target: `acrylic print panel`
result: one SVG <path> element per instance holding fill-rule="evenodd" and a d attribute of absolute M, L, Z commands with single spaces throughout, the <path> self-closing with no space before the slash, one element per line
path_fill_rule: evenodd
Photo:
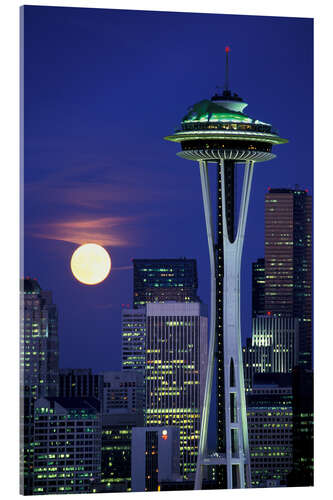
<path fill-rule="evenodd" d="M 76 493 L 289 487 L 313 485 L 312 254 L 312 134 L 313 70 L 312 19 L 26 6 L 21 9 L 24 65 L 24 275 L 22 279 L 21 378 L 21 493 L 34 495 Z"/>

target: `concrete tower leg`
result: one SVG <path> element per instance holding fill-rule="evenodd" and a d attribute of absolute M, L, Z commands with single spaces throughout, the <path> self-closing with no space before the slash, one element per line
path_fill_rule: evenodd
<path fill-rule="evenodd" d="M 214 236 L 213 219 L 212 214 L 207 161 L 199 161 L 199 165 L 205 218 L 208 242 L 211 280 L 210 309 L 210 324 L 209 345 L 208 362 L 206 376 L 204 399 L 201 422 L 200 437 L 198 451 L 197 464 L 195 480 L 195 489 L 202 489 L 203 472 L 204 464 L 203 466 L 204 459 L 207 453 L 207 439 L 208 427 L 211 399 L 213 374 L 214 368 L 214 359 L 216 336 L 216 282 Z"/>
<path fill-rule="evenodd" d="M 228 235 L 226 216 L 224 170 L 224 161 L 220 160 L 221 175 L 223 238 L 224 270 L 223 305 L 224 359 L 225 393 L 226 450 L 227 482 L 227 488 L 239 488 L 250 487 L 250 463 L 245 395 L 242 356 L 241 333 L 240 300 L 240 281 L 241 261 L 253 171 L 254 161 L 246 162 L 245 167 L 238 223 L 235 240 L 231 242 Z"/>

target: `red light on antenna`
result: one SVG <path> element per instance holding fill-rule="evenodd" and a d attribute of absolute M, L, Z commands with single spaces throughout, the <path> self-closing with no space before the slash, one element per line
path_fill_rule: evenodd
<path fill-rule="evenodd" d="M 225 52 L 228 52 L 226 53 L 230 52 L 230 47 L 228 46 L 225 47 Z"/>

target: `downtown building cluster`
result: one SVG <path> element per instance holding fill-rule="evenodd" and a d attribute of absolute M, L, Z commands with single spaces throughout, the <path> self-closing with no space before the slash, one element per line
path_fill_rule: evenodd
<path fill-rule="evenodd" d="M 312 305 L 312 198 L 307 191 L 297 187 L 293 188 L 269 189 L 265 197 L 265 256 L 252 264 L 252 337 L 248 338 L 243 350 L 244 377 L 247 394 L 247 406 L 251 460 L 252 486 L 258 487 L 277 486 L 313 486 L 313 380 L 312 357 L 313 350 Z"/>
<path fill-rule="evenodd" d="M 208 353 L 208 311 L 197 295 L 198 284 L 196 260 L 184 259 L 134 259 L 133 264 L 133 305 L 122 309 L 122 370 L 93 374 L 91 369 L 59 369 L 57 311 L 50 292 L 43 291 L 36 280 L 25 278 L 22 288 L 21 363 L 22 377 L 21 446 L 22 494 L 72 493 L 193 489 L 198 451 Z M 312 258 L 312 200 L 306 191 L 297 189 L 270 189 L 265 199 L 265 256 L 253 264 L 252 297 L 252 335 L 243 348 L 243 359 L 251 465 L 251 482 L 253 487 L 313 485 Z M 210 466 L 204 478 L 203 488 L 223 488 L 219 466 Z M 217 440 L 220 439 L 223 416 L 222 400 L 217 393 Z"/>
<path fill-rule="evenodd" d="M 21 328 L 22 356 L 21 363 L 24 394 L 21 416 L 22 427 L 21 460 L 22 467 L 21 490 L 24 494 L 77 493 L 164 489 L 163 485 L 193 479 L 198 446 L 207 353 L 207 312 L 197 295 L 197 272 L 195 259 L 184 259 L 140 260 L 134 261 L 133 309 L 125 308 L 122 312 L 122 370 L 93 374 L 91 369 L 59 369 L 58 354 L 57 312 L 50 293 L 42 291 L 37 281 L 26 277 L 22 284 L 22 324 Z M 132 468 L 144 452 L 144 469 Z M 35 357 L 35 363 L 31 369 L 30 351 Z M 144 450 L 137 444 L 146 442 Z M 34 345 L 30 346 L 32 331 Z"/>

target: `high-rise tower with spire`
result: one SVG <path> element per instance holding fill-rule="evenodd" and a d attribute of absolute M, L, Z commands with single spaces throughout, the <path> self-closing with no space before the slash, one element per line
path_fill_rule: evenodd
<path fill-rule="evenodd" d="M 240 313 L 240 278 L 241 260 L 245 229 L 253 172 L 255 162 L 261 162 L 273 159 L 272 146 L 288 142 L 273 131 L 270 124 L 251 118 L 242 112 L 248 106 L 240 97 L 229 89 L 229 56 L 230 48 L 226 46 L 226 75 L 224 91 L 220 94 L 216 94 L 209 100 L 205 99 L 193 105 L 182 120 L 180 129 L 165 139 L 181 144 L 181 150 L 177 155 L 185 159 L 198 161 L 199 166 L 209 250 L 211 278 L 211 301 L 209 354 L 196 476 L 195 489 L 201 489 L 204 465 L 217 465 L 219 487 L 238 488 L 249 487 L 251 483 L 245 396 L 242 360 Z M 211 457 L 207 453 L 207 432 L 212 393 L 212 384 L 215 358 L 217 363 L 217 450 Z M 208 169 L 208 164 L 213 164 L 217 169 L 217 224 L 214 232 Z M 238 226 L 235 222 L 235 168 L 236 164 L 244 164 L 244 175 L 238 221 Z"/>

